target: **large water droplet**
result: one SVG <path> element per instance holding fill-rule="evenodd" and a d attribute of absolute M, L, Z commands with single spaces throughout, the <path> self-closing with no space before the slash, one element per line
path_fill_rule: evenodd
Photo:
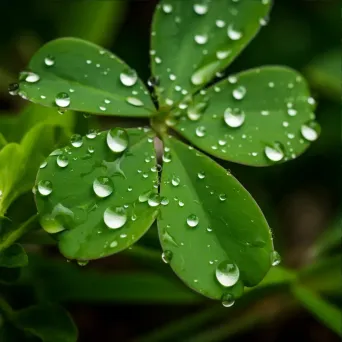
<path fill-rule="evenodd" d="M 82 136 L 78 134 L 74 134 L 73 136 L 72 134 L 70 141 L 72 146 L 78 148 L 82 146 L 83 145 L 83 141 Z"/>
<path fill-rule="evenodd" d="M 40 180 L 37 187 L 39 193 L 43 196 L 47 196 L 51 194 L 53 189 L 52 184 L 50 181 L 46 180 Z"/>
<path fill-rule="evenodd" d="M 47 56 L 46 56 L 44 60 L 44 64 L 49 67 L 54 65 L 55 63 L 55 58 L 53 56 L 49 55 Z"/>
<path fill-rule="evenodd" d="M 242 37 L 242 32 L 233 27 L 233 25 L 229 25 L 227 30 L 227 34 L 230 39 L 235 41 L 241 39 Z"/>
<path fill-rule="evenodd" d="M 68 157 L 66 155 L 62 154 L 58 156 L 56 160 L 58 166 L 62 168 L 66 168 L 64 167 L 68 166 L 69 162 Z"/>
<path fill-rule="evenodd" d="M 110 149 L 114 152 L 116 153 L 120 153 L 126 150 L 128 146 L 128 134 L 126 130 L 119 128 L 113 128 L 108 132 L 107 137 L 107 144 Z"/>
<path fill-rule="evenodd" d="M 281 143 L 277 142 L 273 143 L 275 144 L 267 145 L 265 148 L 265 154 L 268 159 L 274 162 L 276 162 L 281 161 L 284 157 L 285 154 L 284 149 Z"/>
<path fill-rule="evenodd" d="M 107 177 L 103 176 L 100 176 L 95 179 L 93 183 L 93 189 L 95 193 L 98 197 L 103 198 L 107 197 L 112 194 L 114 187 L 114 185 L 111 179 Z"/>
<path fill-rule="evenodd" d="M 301 126 L 301 133 L 304 138 L 308 141 L 312 142 L 318 139 L 321 129 L 320 125 L 316 122 L 315 121 L 311 121 Z"/>
<path fill-rule="evenodd" d="M 238 108 L 233 109 L 229 108 L 227 108 L 224 113 L 224 120 L 227 125 L 232 128 L 236 128 L 242 126 L 245 120 L 245 113 L 241 110 Z"/>
<path fill-rule="evenodd" d="M 222 305 L 225 307 L 230 307 L 234 305 L 235 301 L 234 296 L 232 294 L 226 293 L 228 294 L 224 294 L 221 298 Z"/>
<path fill-rule="evenodd" d="M 25 81 L 29 83 L 35 83 L 39 81 L 40 80 L 40 76 L 38 74 L 31 72 L 27 72 L 26 74 Z"/>
<path fill-rule="evenodd" d="M 162 258 L 163 262 L 167 264 L 171 262 L 173 255 L 172 251 L 168 250 L 165 250 L 162 254 Z"/>
<path fill-rule="evenodd" d="M 246 93 L 247 92 L 245 87 L 241 86 L 238 87 L 234 89 L 232 94 L 234 98 L 234 99 L 238 100 L 242 100 L 245 97 Z"/>
<path fill-rule="evenodd" d="M 240 274 L 239 269 L 236 264 L 232 263 L 229 261 L 222 261 L 222 262 L 218 264 L 215 272 L 217 280 L 221 285 L 226 287 L 230 287 L 236 284 L 239 279 Z"/>
<path fill-rule="evenodd" d="M 136 71 L 132 69 L 125 69 L 120 75 L 120 80 L 123 85 L 130 87 L 136 84 L 138 77 Z"/>
<path fill-rule="evenodd" d="M 199 15 L 203 15 L 207 13 L 209 8 L 208 9 L 208 5 L 204 3 L 196 3 L 198 4 L 194 4 L 193 8 L 195 13 Z"/>
<path fill-rule="evenodd" d="M 197 226 L 199 222 L 199 221 L 198 217 L 194 214 L 190 214 L 187 218 L 187 222 L 186 220 L 188 226 L 193 228 Z"/>
<path fill-rule="evenodd" d="M 58 93 L 55 99 L 55 102 L 58 107 L 63 108 L 67 107 L 69 106 L 71 101 L 70 102 L 70 97 L 68 93 L 62 92 L 60 93 Z"/>
<path fill-rule="evenodd" d="M 127 97 L 126 100 L 126 102 L 130 104 L 131 105 L 138 107 L 140 107 L 144 105 L 142 101 L 140 99 L 133 97 Z"/>
<path fill-rule="evenodd" d="M 271 254 L 271 262 L 272 266 L 276 266 L 280 264 L 281 260 L 281 258 L 278 252 L 276 251 L 272 251 Z"/>
<path fill-rule="evenodd" d="M 116 229 L 120 228 L 125 224 L 127 220 L 127 216 L 126 211 L 123 207 L 110 207 L 105 210 L 104 215 L 104 221 L 107 227 L 111 229 Z"/>

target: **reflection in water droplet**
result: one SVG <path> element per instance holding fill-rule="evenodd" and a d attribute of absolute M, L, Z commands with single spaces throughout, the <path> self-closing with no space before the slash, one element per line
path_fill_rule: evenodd
<path fill-rule="evenodd" d="M 115 152 L 116 153 L 120 153 L 126 150 L 128 146 L 128 134 L 126 130 L 119 128 L 114 128 L 109 131 L 108 130 L 107 139 L 107 144 L 111 151 Z"/>
<path fill-rule="evenodd" d="M 225 307 L 229 307 L 233 306 L 235 302 L 234 297 L 232 294 L 226 293 L 228 294 L 224 294 L 221 298 L 222 305 Z"/>
<path fill-rule="evenodd" d="M 172 251 L 168 250 L 165 250 L 162 254 L 162 258 L 163 262 L 167 264 L 171 262 L 173 255 Z"/>
<path fill-rule="evenodd" d="M 245 113 L 241 110 L 238 108 L 230 109 L 232 108 L 227 108 L 224 113 L 224 120 L 227 125 L 232 128 L 237 128 L 241 126 L 244 123 L 245 119 Z"/>
<path fill-rule="evenodd" d="M 285 154 L 283 146 L 282 147 L 281 143 L 275 142 L 274 144 L 268 145 L 265 148 L 265 154 L 267 158 L 271 161 L 277 162 L 282 160 L 283 159 Z"/>
<path fill-rule="evenodd" d="M 120 75 L 120 80 L 123 85 L 130 87 L 136 84 L 136 83 L 138 79 L 137 73 L 132 69 L 126 69 L 128 70 L 124 70 Z"/>
<path fill-rule="evenodd" d="M 281 258 L 278 252 L 277 251 L 273 251 L 272 253 L 271 251 L 271 262 L 272 266 L 276 266 L 280 264 L 281 260 Z"/>
<path fill-rule="evenodd" d="M 64 108 L 69 106 L 71 101 L 70 102 L 70 98 L 69 94 L 68 94 L 64 92 L 60 92 L 62 93 L 58 93 L 55 99 L 55 102 L 58 107 Z"/>
<path fill-rule="evenodd" d="M 107 227 L 111 229 L 116 229 L 120 228 L 125 224 L 127 220 L 127 216 L 126 211 L 123 207 L 110 207 L 105 210 L 104 215 L 104 221 Z"/>
<path fill-rule="evenodd" d="M 107 197 L 112 194 L 114 187 L 114 185 L 111 179 L 107 177 L 103 176 L 100 176 L 95 179 L 93 183 L 93 189 L 95 193 L 98 197 L 103 198 Z"/>
<path fill-rule="evenodd" d="M 38 186 L 37 188 L 39 193 L 43 196 L 47 196 L 51 194 L 52 192 L 52 183 L 50 181 L 46 180 L 41 180 L 40 182 L 39 180 Z"/>
<path fill-rule="evenodd" d="M 320 125 L 316 122 L 315 121 L 311 121 L 301 126 L 301 133 L 304 138 L 308 141 L 312 142 L 318 139 L 321 129 Z"/>
<path fill-rule="evenodd" d="M 188 226 L 194 228 L 192 227 L 196 227 L 198 225 L 199 221 L 198 217 L 194 214 L 190 214 L 187 218 L 187 222 L 186 220 Z"/>
<path fill-rule="evenodd" d="M 71 145 L 74 147 L 78 148 L 82 146 L 83 145 L 83 141 L 82 136 L 78 134 L 74 134 L 73 136 L 72 134 L 70 141 L 71 141 Z"/>
<path fill-rule="evenodd" d="M 56 160 L 58 166 L 62 168 L 65 168 L 69 163 L 68 157 L 65 155 L 62 154 L 58 156 Z"/>
<path fill-rule="evenodd" d="M 239 269 L 236 264 L 232 263 L 229 261 L 223 261 L 217 265 L 216 272 L 215 270 L 216 277 L 218 281 L 221 285 L 226 287 L 230 287 L 236 284 L 239 279 L 240 274 Z"/>

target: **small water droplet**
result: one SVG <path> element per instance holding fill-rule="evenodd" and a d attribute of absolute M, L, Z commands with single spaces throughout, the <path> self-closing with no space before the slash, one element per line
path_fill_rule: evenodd
<path fill-rule="evenodd" d="M 31 72 L 27 72 L 26 74 L 25 81 L 29 83 L 35 83 L 39 81 L 40 80 L 40 76 L 38 74 Z"/>
<path fill-rule="evenodd" d="M 285 154 L 284 149 L 281 143 L 277 142 L 273 143 L 275 144 L 267 145 L 265 148 L 265 154 L 267 158 L 271 161 L 277 162 L 282 160 L 283 159 Z"/>
<path fill-rule="evenodd" d="M 62 168 L 66 168 L 64 167 L 68 166 L 69 162 L 68 157 L 66 155 L 62 154 L 58 156 L 56 160 L 58 166 Z"/>
<path fill-rule="evenodd" d="M 165 250 L 162 254 L 162 258 L 163 262 L 167 264 L 171 262 L 173 255 L 172 251 L 168 250 Z"/>
<path fill-rule="evenodd" d="M 172 158 L 171 153 L 167 152 L 164 152 L 163 156 L 162 158 L 163 162 L 167 163 L 171 162 Z"/>
<path fill-rule="evenodd" d="M 216 20 L 216 25 L 218 28 L 222 28 L 226 25 L 225 21 L 221 20 Z"/>
<path fill-rule="evenodd" d="M 170 4 L 166 4 L 168 3 L 162 5 L 162 9 L 164 13 L 168 14 L 172 13 L 173 9 L 173 6 Z"/>
<path fill-rule="evenodd" d="M 222 305 L 225 307 L 230 307 L 234 305 L 235 301 L 234 296 L 232 294 L 226 293 L 228 294 L 224 294 L 221 298 Z"/>
<path fill-rule="evenodd" d="M 119 128 L 114 128 L 109 131 L 108 130 L 107 139 L 107 144 L 111 151 L 112 151 L 116 153 L 120 153 L 126 150 L 128 146 L 128 140 L 129 140 L 127 131 L 123 129 Z"/>
<path fill-rule="evenodd" d="M 9 94 L 13 96 L 18 95 L 19 89 L 19 84 L 17 83 L 11 83 L 10 85 L 9 83 L 8 90 Z"/>
<path fill-rule="evenodd" d="M 321 129 L 320 125 L 316 122 L 315 121 L 311 121 L 301 126 L 301 133 L 305 140 L 312 142 L 317 140 L 320 134 Z"/>
<path fill-rule="evenodd" d="M 160 85 L 160 81 L 159 77 L 157 77 L 153 76 L 149 78 L 147 82 L 150 87 L 156 87 Z"/>
<path fill-rule="evenodd" d="M 203 172 L 199 172 L 198 175 L 199 180 L 200 179 L 204 179 L 205 177 L 205 173 Z"/>
<path fill-rule="evenodd" d="M 227 108 L 224 113 L 224 120 L 227 125 L 232 128 L 236 128 L 241 127 L 245 120 L 245 113 L 241 110 L 238 108 L 233 109 L 229 108 Z"/>
<path fill-rule="evenodd" d="M 199 221 L 198 217 L 194 214 L 190 214 L 187 218 L 187 222 L 186 220 L 188 226 L 193 228 L 197 226 L 199 222 Z"/>
<path fill-rule="evenodd" d="M 226 201 L 227 198 L 225 194 L 220 194 L 219 196 L 219 200 L 222 202 Z"/>
<path fill-rule="evenodd" d="M 233 25 L 229 25 L 228 29 L 227 30 L 227 34 L 230 39 L 235 41 L 241 39 L 242 37 L 242 32 L 233 27 Z"/>
<path fill-rule="evenodd" d="M 120 80 L 122 84 L 128 87 L 135 85 L 138 79 L 138 77 L 136 71 L 132 69 L 125 69 L 120 75 Z"/>
<path fill-rule="evenodd" d="M 90 129 L 86 135 L 86 136 L 88 139 L 92 139 L 96 138 L 97 134 L 97 130 L 95 129 Z"/>
<path fill-rule="evenodd" d="M 208 40 L 208 35 L 206 34 L 198 34 L 194 36 L 194 39 L 197 44 L 202 45 L 206 44 Z"/>
<path fill-rule="evenodd" d="M 144 105 L 142 101 L 140 99 L 133 97 L 127 97 L 126 100 L 126 102 L 130 104 L 131 105 L 138 107 L 140 107 Z"/>
<path fill-rule="evenodd" d="M 199 15 L 203 15 L 207 13 L 209 8 L 208 9 L 208 5 L 204 3 L 196 3 L 198 4 L 194 4 L 193 9 L 195 13 Z"/>
<path fill-rule="evenodd" d="M 160 198 L 159 194 L 153 193 L 148 197 L 148 205 L 151 207 L 156 207 L 160 205 Z"/>
<path fill-rule="evenodd" d="M 234 98 L 234 99 L 238 100 L 242 100 L 245 97 L 246 93 L 247 92 L 245 87 L 241 86 L 238 87 L 234 89 L 232 94 Z"/>
<path fill-rule="evenodd" d="M 78 134 L 74 134 L 73 136 L 72 134 L 70 141 L 72 146 L 78 148 L 82 146 L 83 145 L 83 141 L 82 136 Z"/>
<path fill-rule="evenodd" d="M 45 162 L 41 163 L 40 168 L 41 169 L 45 168 L 47 165 L 47 161 L 43 161 Z"/>
<path fill-rule="evenodd" d="M 231 50 L 220 50 L 216 52 L 216 55 L 217 59 L 221 60 L 225 59 L 231 54 Z"/>
<path fill-rule="evenodd" d="M 95 193 L 98 197 L 103 198 L 107 197 L 112 194 L 114 187 L 114 185 L 111 179 L 107 177 L 103 176 L 100 176 L 95 179 L 93 183 L 93 189 Z"/>
<path fill-rule="evenodd" d="M 171 184 L 176 187 L 179 186 L 180 182 L 180 178 L 174 175 L 173 175 L 171 180 Z"/>
<path fill-rule="evenodd" d="M 201 126 L 197 127 L 195 132 L 197 137 L 204 137 L 206 134 L 206 128 L 204 126 Z"/>
<path fill-rule="evenodd" d="M 115 240 L 110 243 L 110 248 L 114 248 L 118 246 L 118 242 Z"/>
<path fill-rule="evenodd" d="M 165 206 L 169 204 L 169 199 L 166 197 L 162 197 L 160 202 L 161 204 L 161 205 Z"/>
<path fill-rule="evenodd" d="M 49 55 L 47 56 L 46 56 L 44 60 L 44 64 L 49 67 L 54 65 L 55 63 L 55 58 L 53 56 Z"/>
<path fill-rule="evenodd" d="M 297 110 L 292 108 L 289 108 L 287 111 L 288 115 L 291 116 L 296 116 L 297 114 Z"/>
<path fill-rule="evenodd" d="M 87 260 L 78 260 L 77 263 L 79 266 L 84 267 L 84 266 L 88 265 L 89 261 Z"/>
<path fill-rule="evenodd" d="M 196 104 L 189 107 L 187 111 L 187 115 L 190 120 L 195 121 L 199 120 L 207 108 L 208 106 L 208 102 L 200 102 Z"/>
<path fill-rule="evenodd" d="M 236 284 L 239 279 L 240 274 L 239 269 L 237 265 L 231 262 L 226 260 L 218 264 L 215 272 L 216 276 L 217 279 L 220 284 L 225 287 L 230 287 Z"/>
<path fill-rule="evenodd" d="M 62 92 L 60 93 L 58 93 L 55 99 L 55 102 L 58 107 L 63 108 L 67 107 L 69 106 L 71 101 L 70 102 L 70 97 L 68 93 Z"/>
<path fill-rule="evenodd" d="M 38 182 L 37 189 L 41 196 L 47 196 L 51 194 L 53 189 L 52 184 L 50 181 L 46 180 L 42 180 Z"/>
<path fill-rule="evenodd" d="M 271 254 L 271 262 L 272 266 L 276 266 L 280 264 L 281 260 L 281 258 L 278 252 L 276 251 L 272 251 Z"/>
<path fill-rule="evenodd" d="M 203 66 L 198 69 L 192 74 L 191 79 L 192 84 L 197 85 L 201 85 L 210 81 L 215 75 L 217 71 L 220 66 L 220 61 L 214 61 Z"/>
<path fill-rule="evenodd" d="M 111 229 L 116 229 L 120 228 L 125 224 L 127 220 L 127 216 L 126 211 L 123 207 L 109 207 L 105 210 L 104 215 L 104 221 L 107 227 Z"/>

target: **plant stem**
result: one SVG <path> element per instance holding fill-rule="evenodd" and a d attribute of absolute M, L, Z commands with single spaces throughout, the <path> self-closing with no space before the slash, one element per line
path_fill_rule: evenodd
<path fill-rule="evenodd" d="M 18 229 L 9 232 L 1 242 L 0 240 L 0 252 L 10 246 L 20 238 L 31 229 L 31 224 L 36 221 L 37 217 L 38 219 L 38 214 L 35 214 L 22 224 L 20 225 Z"/>
<path fill-rule="evenodd" d="M 12 317 L 13 311 L 10 305 L 1 297 L 0 298 L 0 312 L 1 312 L 8 318 Z"/>

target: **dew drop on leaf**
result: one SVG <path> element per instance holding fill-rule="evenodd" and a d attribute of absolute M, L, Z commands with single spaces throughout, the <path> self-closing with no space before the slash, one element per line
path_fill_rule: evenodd
<path fill-rule="evenodd" d="M 68 166 L 69 162 L 68 157 L 66 155 L 62 154 L 58 156 L 56 160 L 58 166 L 62 168 L 66 168 L 64 167 Z"/>
<path fill-rule="evenodd" d="M 194 214 L 191 214 L 188 216 L 186 221 L 188 226 L 193 228 L 197 226 L 199 222 L 199 221 L 198 217 Z"/>
<path fill-rule="evenodd" d="M 197 44 L 202 45 L 206 44 L 208 40 L 208 35 L 206 34 L 198 34 L 194 36 L 194 39 Z"/>
<path fill-rule="evenodd" d="M 145 192 L 140 195 L 138 199 L 139 201 L 139 202 L 143 203 L 148 201 L 149 195 L 150 197 L 151 191 L 149 190 Z"/>
<path fill-rule="evenodd" d="M 284 157 L 284 149 L 280 142 L 275 142 L 275 143 L 268 145 L 267 144 L 264 151 L 267 158 L 271 161 L 276 162 L 281 161 Z"/>
<path fill-rule="evenodd" d="M 151 207 L 156 207 L 160 205 L 160 198 L 159 194 L 153 193 L 148 197 L 148 205 Z"/>
<path fill-rule="evenodd" d="M 297 110 L 292 108 L 289 108 L 287 111 L 288 115 L 291 116 L 296 116 L 297 114 Z"/>
<path fill-rule="evenodd" d="M 109 207 L 105 210 L 104 215 L 104 221 L 107 227 L 111 229 L 116 229 L 120 228 L 125 224 L 127 220 L 127 216 L 126 211 L 123 207 Z"/>
<path fill-rule="evenodd" d="M 165 250 L 162 254 L 162 258 L 163 262 L 167 264 L 171 262 L 173 255 L 172 251 L 168 250 Z"/>
<path fill-rule="evenodd" d="M 208 106 L 208 102 L 201 102 L 194 105 L 190 106 L 187 111 L 187 115 L 190 120 L 195 121 L 199 120 L 205 111 Z"/>
<path fill-rule="evenodd" d="M 47 165 L 47 161 L 44 161 L 44 162 L 40 164 L 40 169 L 42 169 L 46 167 Z"/>
<path fill-rule="evenodd" d="M 196 3 L 198 4 L 194 4 L 193 8 L 195 13 L 199 15 L 203 15 L 207 13 L 209 8 L 208 9 L 208 5 L 204 3 Z"/>
<path fill-rule="evenodd" d="M 17 83 L 11 83 L 10 85 L 9 83 L 8 90 L 9 94 L 13 96 L 18 95 L 19 89 L 19 84 Z"/>
<path fill-rule="evenodd" d="M 151 76 L 148 80 L 147 82 L 150 87 L 154 87 L 159 86 L 160 82 L 160 79 L 159 78 L 155 76 Z"/>
<path fill-rule="evenodd" d="M 243 32 L 239 31 L 232 26 L 234 25 L 229 25 L 229 26 L 227 30 L 227 34 L 230 39 L 235 41 L 241 39 L 242 37 L 242 33 Z"/>
<path fill-rule="evenodd" d="M 72 134 L 70 141 L 72 146 L 78 148 L 82 146 L 83 145 L 83 141 L 82 136 L 78 134 L 74 134 L 73 136 Z"/>
<path fill-rule="evenodd" d="M 166 197 L 162 197 L 160 202 L 161 204 L 161 205 L 165 206 L 169 204 L 169 199 Z"/>
<path fill-rule="evenodd" d="M 197 127 L 195 132 L 197 137 L 204 137 L 206 134 L 206 128 L 204 126 L 201 126 Z"/>
<path fill-rule="evenodd" d="M 55 99 L 55 102 L 58 107 L 63 108 L 67 107 L 69 106 L 71 101 L 70 102 L 70 97 L 68 93 L 62 92 L 60 93 L 58 93 Z"/>
<path fill-rule="evenodd" d="M 109 131 L 108 130 L 107 139 L 107 144 L 111 151 L 115 152 L 116 153 L 120 153 L 126 150 L 128 146 L 128 134 L 126 130 L 119 128 L 114 128 Z"/>
<path fill-rule="evenodd" d="M 199 180 L 200 179 L 204 179 L 205 177 L 205 173 L 203 172 L 199 172 L 198 175 Z"/>
<path fill-rule="evenodd" d="M 94 139 L 97 135 L 97 131 L 94 129 L 90 129 L 86 135 L 87 138 L 90 139 Z"/>
<path fill-rule="evenodd" d="M 88 265 L 89 261 L 87 260 L 78 260 L 77 263 L 79 266 L 84 267 L 84 266 Z"/>
<path fill-rule="evenodd" d="M 219 200 L 222 202 L 226 201 L 227 198 L 225 194 L 220 194 L 219 196 Z"/>
<path fill-rule="evenodd" d="M 312 142 L 318 139 L 320 132 L 321 129 L 319 124 L 318 123 L 314 121 L 311 121 L 301 126 L 301 133 L 305 140 Z"/>
<path fill-rule="evenodd" d="M 139 107 L 143 106 L 144 105 L 142 101 L 140 99 L 133 97 L 127 97 L 126 100 L 127 103 L 134 106 Z"/>
<path fill-rule="evenodd" d="M 163 4 L 162 7 L 163 12 L 167 14 L 168 14 L 172 13 L 173 9 L 173 6 L 170 4 Z"/>
<path fill-rule="evenodd" d="M 218 28 L 222 28 L 226 25 L 225 21 L 221 20 L 216 20 L 216 25 Z"/>
<path fill-rule="evenodd" d="M 171 180 L 171 184 L 176 187 L 179 186 L 180 182 L 180 178 L 174 175 L 173 176 Z"/>
<path fill-rule="evenodd" d="M 234 99 L 238 100 L 242 100 L 245 97 L 246 93 L 247 92 L 245 87 L 241 86 L 238 87 L 234 89 L 232 94 L 233 94 Z"/>
<path fill-rule="evenodd" d="M 220 284 L 225 287 L 230 287 L 236 284 L 239 279 L 240 274 L 239 269 L 237 265 L 228 261 L 222 261 L 222 262 L 218 264 L 215 272 L 216 276 L 217 279 Z"/>
<path fill-rule="evenodd" d="M 271 254 L 271 262 L 272 266 L 276 266 L 280 264 L 281 260 L 281 258 L 278 252 L 276 251 L 272 251 Z"/>
<path fill-rule="evenodd" d="M 98 197 L 103 198 L 107 197 L 112 194 L 114 189 L 114 185 L 111 179 L 107 177 L 103 176 L 100 176 L 95 179 L 93 183 L 93 188 L 94 192 Z"/>
<path fill-rule="evenodd" d="M 49 67 L 54 65 L 55 63 L 55 58 L 53 56 L 49 55 L 47 56 L 46 56 L 44 60 L 44 64 Z"/>
<path fill-rule="evenodd" d="M 46 180 L 42 180 L 38 182 L 37 189 L 40 195 L 45 196 L 47 196 L 51 194 L 53 189 L 52 184 L 50 181 Z"/>
<path fill-rule="evenodd" d="M 120 75 L 120 80 L 122 84 L 128 87 L 135 85 L 138 79 L 137 73 L 132 69 L 126 69 L 128 70 L 124 70 Z"/>
<path fill-rule="evenodd" d="M 39 81 L 40 80 L 40 76 L 38 74 L 31 72 L 27 72 L 26 74 L 25 81 L 29 83 L 35 83 Z"/>
<path fill-rule="evenodd" d="M 225 59 L 231 54 L 231 50 L 220 50 L 216 52 L 216 55 L 217 59 L 221 60 Z"/>
<path fill-rule="evenodd" d="M 234 297 L 232 294 L 228 293 L 226 294 L 224 294 L 221 299 L 222 305 L 225 307 L 229 307 L 233 306 L 235 302 Z"/>
<path fill-rule="evenodd" d="M 231 108 L 227 108 L 224 113 L 224 120 L 227 125 L 232 128 L 236 128 L 241 127 L 245 120 L 245 113 L 241 110 L 238 108 L 233 109 Z"/>

